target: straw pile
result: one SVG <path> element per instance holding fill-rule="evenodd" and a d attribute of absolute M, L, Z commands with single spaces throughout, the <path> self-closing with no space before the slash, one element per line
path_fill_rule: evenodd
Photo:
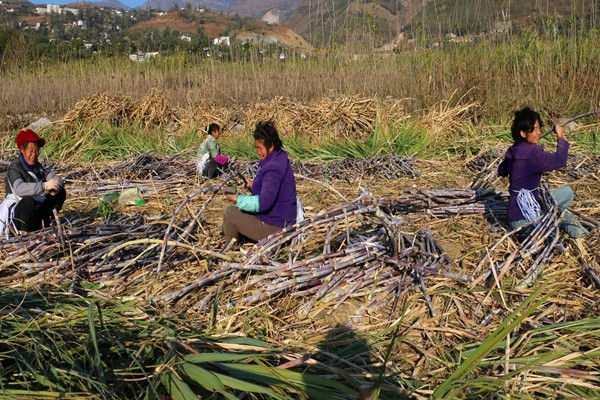
<path fill-rule="evenodd" d="M 135 124 L 144 129 L 157 128 L 167 128 L 172 131 L 177 129 L 180 124 L 179 115 L 181 111 L 170 105 L 158 89 L 153 88 L 148 95 L 137 100 L 124 96 L 110 95 L 106 93 L 95 94 L 76 103 L 73 109 L 67 112 L 60 122 L 65 126 L 84 125 L 89 124 L 106 123 L 112 126 L 127 126 Z"/>
<path fill-rule="evenodd" d="M 333 98 L 321 98 L 306 104 L 300 104 L 288 98 L 278 97 L 266 103 L 256 104 L 245 112 L 245 120 L 248 126 L 253 126 L 258 121 L 271 119 L 276 121 L 281 132 L 286 134 L 301 133 L 316 137 L 343 137 L 353 139 L 360 139 L 373 132 L 374 125 L 376 118 L 376 101 L 371 98 L 362 98 L 357 96 L 347 97 L 341 97 Z"/>
<path fill-rule="evenodd" d="M 60 122 L 69 126 L 84 124 L 101 123 L 107 123 L 113 126 L 120 126 L 124 125 L 130 121 L 135 102 L 131 98 L 124 96 L 110 95 L 106 93 L 98 93 L 79 101 L 75 104 L 74 108 L 68 111 Z"/>
<path fill-rule="evenodd" d="M 243 131 L 251 129 L 257 121 L 271 119 L 276 120 L 283 135 L 304 134 L 322 138 L 337 138 L 360 139 L 372 133 L 377 116 L 378 103 L 375 99 L 355 96 L 317 99 L 309 103 L 300 103 L 288 98 L 278 97 L 268 102 L 255 104 L 246 109 L 229 109 L 208 104 L 197 104 L 184 109 L 170 105 L 165 98 L 157 89 L 153 89 L 149 95 L 137 100 L 128 97 L 111 95 L 104 93 L 96 94 L 80 101 L 64 117 L 60 122 L 66 126 L 86 124 L 107 123 L 113 126 L 124 126 L 136 124 L 143 129 L 164 128 L 171 130 L 189 129 L 215 122 L 228 129 L 241 126 Z M 397 122 L 403 114 L 402 108 L 396 102 L 391 105 L 386 103 L 384 113 Z"/>
<path fill-rule="evenodd" d="M 460 100 L 455 105 L 451 97 L 450 99 L 441 101 L 437 104 L 429 108 L 421 120 L 424 127 L 433 136 L 437 139 L 442 138 L 449 138 L 448 134 L 460 132 L 466 127 L 471 126 L 474 119 L 476 119 L 475 115 L 480 106 L 478 103 L 472 103 L 462 104 Z"/>

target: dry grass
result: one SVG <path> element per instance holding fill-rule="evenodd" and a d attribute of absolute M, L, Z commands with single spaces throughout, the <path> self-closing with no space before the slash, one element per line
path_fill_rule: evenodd
<path fill-rule="evenodd" d="M 8 71 L 0 82 L 0 108 L 6 119 L 2 125 L 7 129 L 18 129 L 40 116 L 48 115 L 54 117 L 64 114 L 79 101 L 98 93 L 106 93 L 110 96 L 128 96 L 136 101 L 150 94 L 152 88 L 157 88 L 165 99 L 174 106 L 192 110 L 200 103 L 230 110 L 258 103 L 265 103 L 277 98 L 288 98 L 298 102 L 309 102 L 320 98 L 345 96 L 350 98 L 402 99 L 402 107 L 410 113 L 430 109 L 444 99 L 461 98 L 461 104 L 477 104 L 479 108 L 475 118 L 496 122 L 509 118 L 510 112 L 524 105 L 530 105 L 551 117 L 571 115 L 597 108 L 600 103 L 597 34 L 591 30 L 587 36 L 543 37 L 533 33 L 507 39 L 502 42 L 488 40 L 466 45 L 448 45 L 430 49 L 421 47 L 398 54 L 371 55 L 354 60 L 347 55 L 330 51 L 307 61 L 256 64 L 252 63 L 228 64 L 213 60 L 190 59 L 183 56 L 163 59 L 147 64 L 131 63 L 125 60 L 97 60 L 66 65 L 36 65 L 29 70 Z M 581 86 L 589 89 L 582 92 Z"/>
<path fill-rule="evenodd" d="M 299 357 L 307 353 L 313 354 L 310 368 L 327 368 L 351 381 L 373 383 L 382 372 L 385 387 L 392 390 L 394 386 L 409 388 L 417 398 L 427 398 L 467 356 L 455 356 L 474 350 L 481 340 L 503 326 L 506 317 L 540 286 L 548 297 L 518 328 L 500 353 L 495 352 L 487 359 L 494 362 L 488 367 L 480 366 L 477 374 L 498 377 L 513 373 L 527 363 L 521 358 L 543 355 L 553 346 L 585 352 L 598 347 L 598 329 L 581 332 L 564 330 L 555 325 L 593 318 L 598 312 L 597 292 L 578 260 L 578 249 L 570 239 L 561 237 L 565 252 L 551 254 L 542 273 L 532 285 L 518 286 L 528 276 L 529 259 L 519 261 L 491 287 L 483 284 L 482 277 L 490 266 L 505 259 L 519 245 L 514 239 L 500 240 L 507 232 L 488 214 L 478 214 L 441 218 L 424 211 L 401 216 L 403 232 L 412 233 L 428 229 L 452 259 L 447 271 L 468 276 L 467 282 L 438 275 L 425 278 L 435 316 L 417 285 L 407 285 L 399 296 L 396 307 L 373 307 L 365 311 L 364 306 L 378 296 L 368 291 L 348 292 L 346 300 L 336 306 L 334 301 L 319 301 L 307 313 L 303 312 L 311 298 L 289 291 L 254 305 L 232 302 L 256 292 L 249 282 L 254 275 L 237 276 L 189 293 L 176 302 L 153 303 L 154 313 L 180 318 L 181 324 L 207 328 L 215 335 L 248 335 L 281 344 Z M 102 281 L 86 294 L 92 298 L 133 300 L 142 306 L 182 288 L 210 271 L 219 271 L 243 260 L 242 253 L 235 252 L 226 254 L 230 261 L 216 257 L 203 256 L 201 251 L 213 251 L 217 245 L 222 212 L 228 203 L 221 195 L 211 200 L 209 192 L 189 200 L 177 219 L 188 220 L 206 205 L 198 230 L 190 240 L 200 251 L 179 249 L 194 255 L 185 262 L 170 262 L 168 257 L 159 273 L 151 273 L 156 264 L 143 266 L 122 280 L 115 278 Z M 108 168 L 96 166 L 95 181 L 84 179 L 72 186 L 64 215 L 93 215 L 97 195 L 134 178 L 146 191 L 147 205 L 141 208 L 117 206 L 116 212 L 122 215 L 142 213 L 146 222 L 171 213 L 200 183 L 190 186 L 194 166 L 182 160 L 172 160 L 176 173 L 163 181 L 140 180 L 139 169 L 126 168 L 130 160 Z M 398 198 L 406 189 L 465 188 L 474 174 L 464 168 L 465 161 L 421 161 L 415 165 L 422 175 L 391 180 L 366 178 L 362 181 L 344 180 L 327 182 L 350 200 L 362 195 L 362 186 L 368 186 L 373 198 Z M 593 361 L 573 350 L 571 354 L 541 363 L 506 378 L 505 393 L 532 397 L 565 387 L 586 387 L 597 394 L 600 389 L 594 379 L 598 370 Z M 577 190 L 573 209 L 591 217 L 600 218 L 600 209 L 594 200 L 600 196 L 595 173 L 575 177 L 566 173 L 550 174 L 552 185 L 569 184 Z M 299 195 L 312 216 L 340 204 L 338 194 L 313 181 L 299 180 Z M 65 277 L 61 275 L 13 274 L 23 268 L 12 264 L 13 276 L 3 274 L 3 285 L 14 290 L 60 286 Z M 597 229 L 585 239 L 591 265 L 598 265 L 599 234 Z M 384 365 L 386 345 L 390 344 L 390 326 L 400 329 L 388 363 Z M 318 252 L 324 237 L 316 234 L 306 244 L 308 253 Z M 88 176 L 90 166 L 64 166 L 66 172 Z M 575 155 L 572 160 L 581 168 L 594 163 L 593 159 Z M 344 356 L 334 357 L 335 350 L 360 345 Z M 556 372 L 569 381 L 568 385 L 552 383 Z M 132 248 L 141 254 L 150 248 L 148 244 Z M 359 219 L 348 219 L 352 227 L 360 227 Z M 102 170 L 118 173 L 112 177 L 103 177 Z M 552 325 L 553 338 L 543 330 Z M 498 189 L 504 189 L 505 182 L 496 181 Z M 548 389 L 538 386 L 540 381 L 546 382 Z M 156 164 L 147 171 L 160 171 Z M 213 304 L 206 304 L 207 296 L 213 299 Z M 155 220 L 164 227 L 167 221 Z M 177 236 L 182 243 L 188 239 Z"/>

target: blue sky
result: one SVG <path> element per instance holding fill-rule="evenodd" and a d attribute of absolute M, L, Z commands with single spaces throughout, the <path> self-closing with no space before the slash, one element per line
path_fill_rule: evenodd
<path fill-rule="evenodd" d="M 63 5 L 73 3 L 77 0 L 56 0 L 52 1 L 44 0 L 32 0 L 30 1 L 34 4 L 54 4 Z M 147 1 L 145 0 L 120 0 L 123 4 L 129 7 L 136 7 L 141 5 L 145 3 Z"/>

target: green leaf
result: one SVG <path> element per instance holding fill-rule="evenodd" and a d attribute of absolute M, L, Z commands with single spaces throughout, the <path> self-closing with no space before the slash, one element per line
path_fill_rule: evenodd
<path fill-rule="evenodd" d="M 173 400 L 198 400 L 197 396 L 187 384 L 179 379 L 174 373 L 169 373 L 165 375 L 162 381 L 167 391 Z"/>
<path fill-rule="evenodd" d="M 284 400 L 287 398 L 280 395 L 271 389 L 266 387 L 242 380 L 229 376 L 221 374 L 215 372 L 215 375 L 218 376 L 222 383 L 227 387 L 229 387 L 235 390 L 239 390 L 248 393 L 253 393 L 266 394 L 274 398 Z"/>
<path fill-rule="evenodd" d="M 246 354 L 224 353 L 201 353 L 197 354 L 192 354 L 184 356 L 184 360 L 185 360 L 191 363 L 224 362 L 231 361 L 236 361 L 248 359 L 253 359 L 262 357 L 263 355 L 258 353 Z"/>
<path fill-rule="evenodd" d="M 237 400 L 237 397 L 227 391 L 219 376 L 210 371 L 196 365 L 189 363 L 185 363 L 181 365 L 182 372 L 185 376 L 196 384 L 212 392 L 216 392 L 221 394 L 228 399 L 233 400 Z"/>
<path fill-rule="evenodd" d="M 267 348 L 271 348 L 270 344 L 266 342 L 261 340 L 248 337 L 233 337 L 233 338 L 222 340 L 220 340 L 227 343 L 231 343 L 245 345 L 261 347 Z"/>
<path fill-rule="evenodd" d="M 33 374 L 37 382 L 38 382 L 43 385 L 60 391 L 64 391 L 66 389 L 60 385 L 55 383 L 46 377 L 34 371 L 32 371 Z"/>
<path fill-rule="evenodd" d="M 186 362 L 180 366 L 182 374 L 183 374 L 192 381 L 212 392 L 218 391 L 222 391 L 224 387 L 220 380 L 211 372 L 199 366 Z"/>
<path fill-rule="evenodd" d="M 304 392 L 310 389 L 334 389 L 340 392 L 356 396 L 357 392 L 353 389 L 342 384 L 316 375 L 304 374 L 284 369 L 274 368 L 262 365 L 232 364 L 219 364 L 220 367 L 224 368 L 234 376 L 239 378 L 252 380 L 269 384 L 280 385 L 285 384 L 292 385 L 299 390 Z"/>

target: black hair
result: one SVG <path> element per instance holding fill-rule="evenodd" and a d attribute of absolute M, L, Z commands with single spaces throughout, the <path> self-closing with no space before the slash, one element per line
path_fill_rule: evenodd
<path fill-rule="evenodd" d="M 205 127 L 205 132 L 210 135 L 212 132 L 216 131 L 220 131 L 220 126 L 216 123 L 212 123 Z"/>
<path fill-rule="evenodd" d="M 535 122 L 538 121 L 541 129 L 543 124 L 539 113 L 535 111 L 528 107 L 527 107 L 515 112 L 515 116 L 511 128 L 511 133 L 514 143 L 519 143 L 525 141 L 525 138 L 522 137 L 520 133 L 522 131 L 526 133 L 534 132 L 533 131 L 535 128 Z"/>
<path fill-rule="evenodd" d="M 262 140 L 266 148 L 274 147 L 274 150 L 280 150 L 283 145 L 273 121 L 269 120 L 270 121 L 261 121 L 257 122 L 255 130 L 252 137 L 256 140 Z"/>

